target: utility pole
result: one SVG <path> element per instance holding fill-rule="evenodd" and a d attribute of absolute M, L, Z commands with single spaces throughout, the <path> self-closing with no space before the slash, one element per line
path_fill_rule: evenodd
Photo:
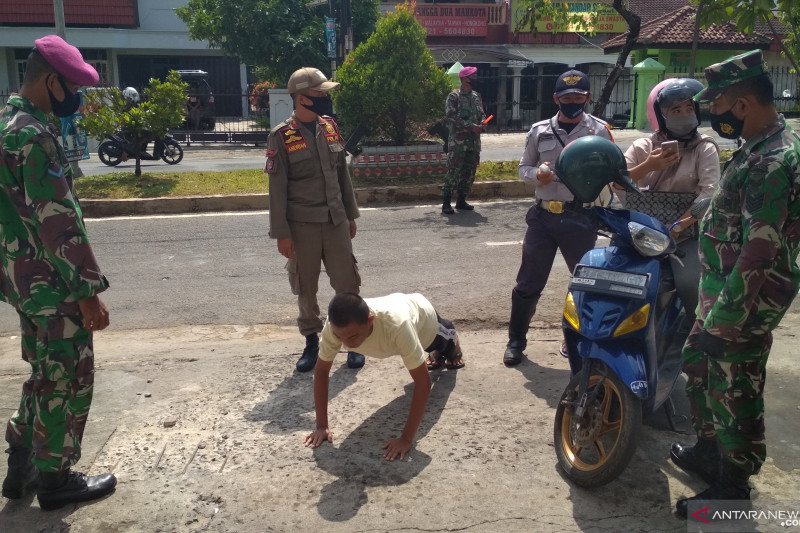
<path fill-rule="evenodd" d="M 55 25 L 57 35 L 58 35 L 64 39 L 66 38 L 66 33 L 65 20 L 63 0 L 53 0 L 54 15 Z"/>
<path fill-rule="evenodd" d="M 331 79 L 334 79 L 337 65 L 336 58 L 332 56 L 331 61 L 331 71 L 330 75 Z M 335 19 L 335 14 L 333 0 L 328 0 L 329 10 L 329 16 L 331 19 Z"/>

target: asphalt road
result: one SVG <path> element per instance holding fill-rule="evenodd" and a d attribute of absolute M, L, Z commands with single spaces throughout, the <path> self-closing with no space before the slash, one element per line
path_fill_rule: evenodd
<path fill-rule="evenodd" d="M 195 144 L 188 148 L 184 147 L 185 156 L 182 162 L 177 165 L 168 165 L 162 161 L 142 161 L 142 167 L 145 172 L 205 171 L 217 171 L 251 169 L 263 169 L 265 161 L 264 147 L 238 147 L 233 145 L 205 146 Z M 516 161 L 520 159 L 525 142 L 525 133 L 508 133 L 504 134 L 487 134 L 482 136 L 482 146 L 481 157 L 482 161 Z M 100 162 L 95 153 L 90 159 L 79 164 L 85 175 L 90 176 L 119 171 L 131 172 L 136 165 L 131 160 L 115 167 L 107 167 Z M 648 136 L 650 132 L 638 130 L 614 130 L 615 141 L 624 152 L 636 138 Z M 701 127 L 700 131 L 715 138 L 721 148 L 733 148 L 733 142 L 721 139 L 708 127 Z"/>
<path fill-rule="evenodd" d="M 268 237 L 268 218 L 266 212 L 250 213 L 88 220 L 88 231 L 102 269 L 112 286 L 103 296 L 111 311 L 112 329 L 132 329 L 204 324 L 294 324 L 297 305 L 289 290 L 284 260 L 277 252 L 275 242 Z M 362 209 L 354 249 L 361 269 L 364 295 L 373 296 L 399 291 L 421 291 L 430 297 L 445 316 L 486 325 L 503 325 L 507 320 L 510 296 L 518 266 L 528 201 L 480 203 L 474 213 L 443 217 L 437 205 Z M 11 333 L 19 328 L 15 315 L 7 305 L 0 307 L 0 332 Z M 333 295 L 324 274 L 320 282 L 322 306 Z M 555 306 L 559 311 L 564 299 L 559 292 Z M 566 269 L 560 260 L 558 266 L 566 280 Z"/>

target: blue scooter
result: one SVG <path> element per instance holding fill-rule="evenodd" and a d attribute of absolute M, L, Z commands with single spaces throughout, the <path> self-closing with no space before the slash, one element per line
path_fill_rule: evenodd
<path fill-rule="evenodd" d="M 674 411 L 669 398 L 681 369 L 681 351 L 691 326 L 685 319 L 681 301 L 677 296 L 669 258 L 677 249 L 668 229 L 656 219 L 639 212 L 601 207 L 592 207 L 584 212 L 598 227 L 607 231 L 611 240 L 609 246 L 588 251 L 574 269 L 564 307 L 563 326 L 572 377 L 557 407 L 554 428 L 554 442 L 559 464 L 569 479 L 582 487 L 597 487 L 612 481 L 626 468 L 634 453 L 644 414 L 652 413 L 663 405 L 667 406 L 670 425 Z M 587 182 L 585 153 L 580 152 L 583 163 L 573 176 L 561 159 L 556 164 L 558 176 L 580 202 L 592 202 L 594 191 L 613 181 L 622 185 L 632 194 L 641 194 L 628 177 L 623 165 L 616 173 L 590 172 Z M 693 205 L 692 216 L 698 219 L 709 205 L 706 201 Z M 581 139 L 566 147 L 561 157 L 570 160 L 568 150 Z M 585 142 L 587 147 L 598 145 L 598 140 Z M 603 147 L 612 157 L 617 155 L 609 148 Z"/>

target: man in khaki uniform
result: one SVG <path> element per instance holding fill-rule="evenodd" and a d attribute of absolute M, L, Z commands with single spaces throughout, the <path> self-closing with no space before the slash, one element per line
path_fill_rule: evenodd
<path fill-rule="evenodd" d="M 277 125 L 271 131 L 268 140 L 266 171 L 269 175 L 270 223 L 270 237 L 277 240 L 278 250 L 286 258 L 292 292 L 298 296 L 299 316 L 297 321 L 301 334 L 306 337 L 306 346 L 296 366 L 298 371 L 307 372 L 314 368 L 319 350 L 319 333 L 323 328 L 317 297 L 320 269 L 323 261 L 335 293 L 359 293 L 360 279 L 351 243 L 356 234 L 356 219 L 359 213 L 345 157 L 344 144 L 332 115 L 332 103 L 328 92 L 339 87 L 339 83 L 329 81 L 319 69 L 307 67 L 294 71 L 286 85 L 294 101 L 294 111 L 291 117 Z M 347 363 L 350 368 L 360 368 L 364 363 L 364 357 L 356 353 L 349 353 Z"/>

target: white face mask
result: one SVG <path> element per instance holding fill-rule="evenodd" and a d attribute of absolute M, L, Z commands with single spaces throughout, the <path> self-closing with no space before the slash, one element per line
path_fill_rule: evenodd
<path fill-rule="evenodd" d="M 699 123 L 697 118 L 693 112 L 691 115 L 669 116 L 664 117 L 665 126 L 672 135 L 677 138 L 681 138 L 690 134 L 698 127 Z"/>

